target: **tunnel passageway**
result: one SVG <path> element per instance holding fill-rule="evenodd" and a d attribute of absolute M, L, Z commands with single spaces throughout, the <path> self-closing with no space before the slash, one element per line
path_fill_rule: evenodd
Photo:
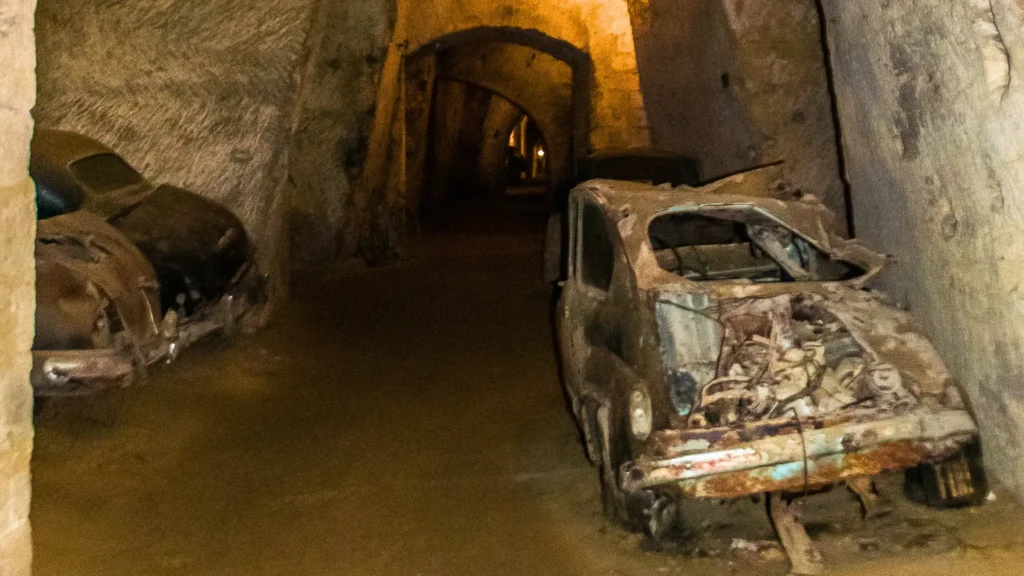
<path fill-rule="evenodd" d="M 94 399 L 87 410 L 77 404 L 51 407 L 38 426 L 33 519 L 37 550 L 36 575 L 282 574 L 589 574 L 613 568 L 619 560 L 602 554 L 601 535 L 596 486 L 563 403 L 548 325 L 549 291 L 539 280 L 541 235 L 513 231 L 497 234 L 453 234 L 429 236 L 415 261 L 391 269 L 337 272 L 297 283 L 295 296 L 268 331 L 236 343 L 192 349 L 177 363 L 154 371 L 148 384 L 115 399 Z"/>
<path fill-rule="evenodd" d="M 604 523 L 595 476 L 585 459 L 559 385 L 549 322 L 550 290 L 540 282 L 542 226 L 533 211 L 455 216 L 438 232 L 427 233 L 410 262 L 391 268 L 372 270 L 344 268 L 297 281 L 295 294 L 270 329 L 249 338 L 191 349 L 178 363 L 153 371 L 149 381 L 118 396 L 50 406 L 37 423 L 32 516 L 38 576 L 283 575 L 520 575 L 781 574 L 785 563 L 731 557 L 727 551 L 734 536 L 755 541 L 772 537 L 760 506 L 749 503 L 690 514 L 688 525 L 722 541 L 708 546 L 690 532 L 681 541 L 699 544 L 656 553 L 644 551 L 638 539 Z M 895 518 L 884 537 L 922 543 L 904 554 L 863 564 L 835 563 L 836 574 L 958 574 L 984 557 L 993 574 L 1014 574 L 1024 541 L 1024 529 L 1003 530 L 998 536 L 970 531 L 971 514 L 923 520 L 913 509 Z M 856 523 L 856 507 L 840 490 L 807 511 L 829 520 Z M 839 533 L 823 546 L 830 557 L 858 558 L 858 538 L 879 538 L 870 524 L 852 535 Z M 935 542 L 954 547 L 953 537 L 979 546 L 957 556 L 934 553 Z M 1014 526 L 1014 511 L 986 511 L 984 526 Z M 957 537 L 930 527 L 955 522 Z"/>

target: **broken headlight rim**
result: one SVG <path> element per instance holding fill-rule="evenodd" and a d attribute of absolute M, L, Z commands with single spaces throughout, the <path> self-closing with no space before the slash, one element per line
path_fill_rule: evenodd
<path fill-rule="evenodd" d="M 629 399 L 629 412 L 630 426 L 632 434 L 637 440 L 644 441 L 649 437 L 653 429 L 653 414 L 651 401 L 649 395 L 643 390 L 638 388 L 633 390 L 630 394 Z"/>

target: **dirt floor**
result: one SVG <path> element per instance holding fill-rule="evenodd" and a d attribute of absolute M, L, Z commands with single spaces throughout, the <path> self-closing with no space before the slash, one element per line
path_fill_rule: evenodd
<path fill-rule="evenodd" d="M 408 263 L 384 270 L 341 269 L 315 278 L 298 278 L 293 299 L 268 331 L 229 343 L 207 344 L 189 350 L 177 363 L 154 370 L 147 385 L 92 400 L 51 404 L 38 418 L 32 515 L 38 576 L 281 575 L 665 575 L 784 574 L 788 567 L 772 540 L 762 503 L 695 504 L 684 509 L 685 531 L 658 551 L 602 520 L 596 476 L 585 459 L 560 389 L 549 326 L 550 290 L 540 283 L 540 225 L 525 233 L 507 225 L 502 232 L 429 233 Z M 1024 558 L 1024 515 L 1004 497 L 982 509 L 937 513 L 902 500 L 899 477 L 890 477 L 881 486 L 896 510 L 884 518 L 861 523 L 855 501 L 843 489 L 808 499 L 807 518 L 834 575 L 915 575 L 1020 574 Z"/>

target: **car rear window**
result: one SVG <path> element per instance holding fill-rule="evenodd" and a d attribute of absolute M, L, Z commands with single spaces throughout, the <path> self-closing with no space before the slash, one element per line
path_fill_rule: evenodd
<path fill-rule="evenodd" d="M 137 185 L 143 181 L 143 177 L 117 155 L 108 153 L 91 156 L 74 162 L 71 166 L 71 170 L 75 177 L 89 190 L 96 193 L 106 193 Z"/>

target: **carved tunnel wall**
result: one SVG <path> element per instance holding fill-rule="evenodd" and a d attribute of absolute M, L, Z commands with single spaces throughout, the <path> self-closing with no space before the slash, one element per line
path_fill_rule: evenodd
<path fill-rule="evenodd" d="M 922 319 L 958 379 L 966 386 L 982 426 L 986 461 L 998 478 L 1024 497 L 1024 271 L 1024 141 L 1021 137 L 1024 121 L 1024 14 L 1017 0 L 974 0 L 950 3 L 943 0 L 904 2 L 825 0 L 825 8 L 857 228 L 860 236 L 881 250 L 894 253 L 899 261 L 886 278 L 885 287 Z"/>
<path fill-rule="evenodd" d="M 655 146 L 695 157 L 701 164 L 703 176 L 710 179 L 782 160 L 791 187 L 815 194 L 838 213 L 846 212 L 845 192 L 840 176 L 833 113 L 818 12 L 815 0 L 786 0 L 747 2 L 740 0 L 629 0 L 634 26 L 641 79 Z"/>
<path fill-rule="evenodd" d="M 286 291 L 285 189 L 290 139 L 294 124 L 301 66 L 315 0 L 280 0 L 273 3 L 221 0 L 197 3 L 150 0 L 85 0 L 74 3 L 44 0 L 38 5 L 37 28 L 39 51 L 39 100 L 34 114 L 40 125 L 81 131 L 115 148 L 153 181 L 183 186 L 222 202 L 239 214 L 256 242 L 262 267 L 271 274 L 275 295 Z"/>
<path fill-rule="evenodd" d="M 375 109 L 378 77 L 392 33 L 396 7 L 395 0 L 368 2 L 364 0 L 321 0 L 322 7 L 314 21 L 308 44 L 313 55 L 306 72 L 308 80 L 302 99 L 302 106 L 290 162 L 291 191 L 289 213 L 293 266 L 303 268 L 330 262 L 340 255 L 350 255 L 358 241 L 353 235 L 352 190 L 359 177 Z"/>
<path fill-rule="evenodd" d="M 34 2 L 27 0 L 10 0 L 0 4 L 0 60 L 3 72 L 0 76 L 0 572 L 6 576 L 29 576 L 32 554 L 29 521 L 30 489 L 30 462 L 33 438 L 32 417 L 32 399 L 29 376 L 32 361 L 29 352 L 34 334 L 34 243 L 35 221 L 34 188 L 28 174 L 28 152 L 33 125 L 30 113 L 35 97 L 33 16 Z"/>

